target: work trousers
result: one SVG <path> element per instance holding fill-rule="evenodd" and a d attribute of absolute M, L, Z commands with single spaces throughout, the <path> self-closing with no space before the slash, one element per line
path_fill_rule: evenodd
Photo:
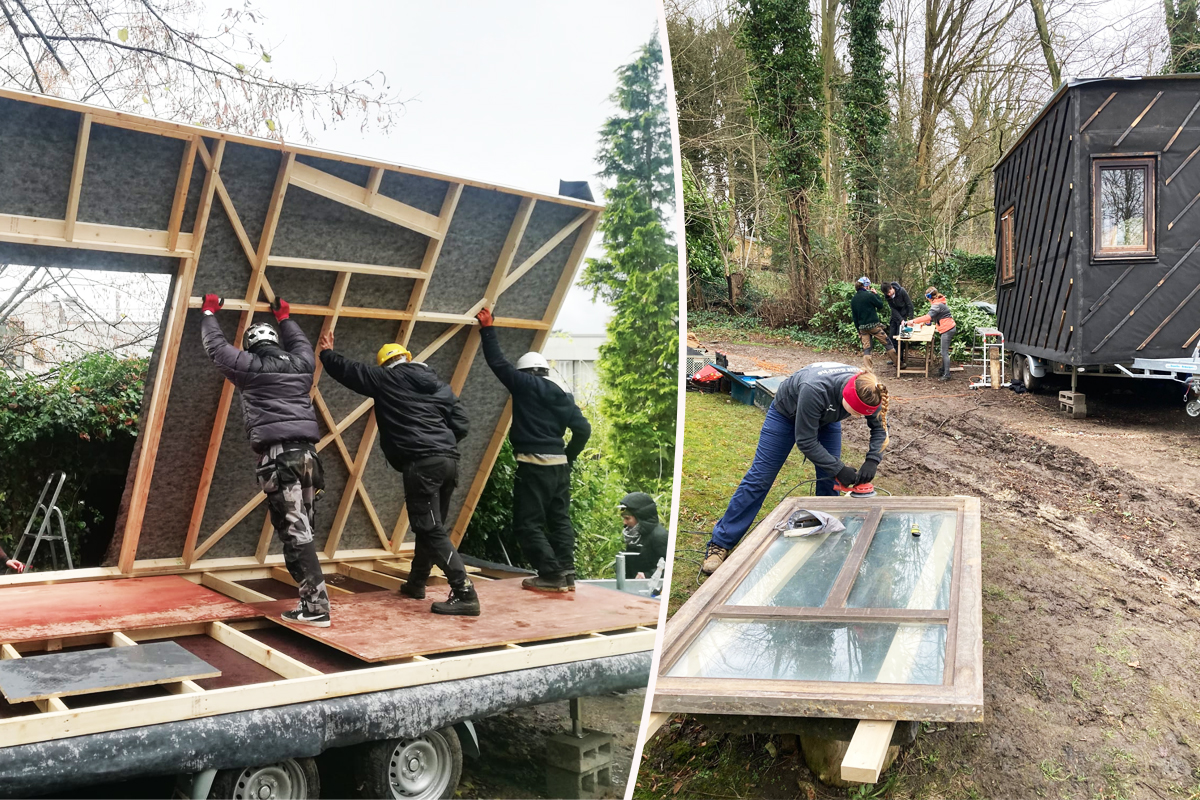
<path fill-rule="evenodd" d="M 894 316 L 890 318 L 889 331 L 889 338 L 892 349 L 896 349 L 897 345 L 896 343 L 903 325 L 903 321 L 900 317 Z"/>
<path fill-rule="evenodd" d="M 265 495 L 273 527 L 282 544 L 285 566 L 298 585 L 301 604 L 307 613 L 330 613 L 328 593 L 314 543 L 315 515 L 315 501 L 324 487 L 323 469 L 314 449 L 301 445 L 273 444 L 260 458 L 256 472 L 259 486 Z"/>
<path fill-rule="evenodd" d="M 951 341 L 955 332 L 955 327 L 949 330 L 940 334 L 940 350 L 942 362 L 942 375 L 948 375 L 950 368 L 950 349 Z"/>
<path fill-rule="evenodd" d="M 863 348 L 864 355 L 870 355 L 872 351 L 872 340 L 879 341 L 885 348 L 885 352 L 890 353 L 894 351 L 895 347 L 889 338 L 888 334 L 881 323 L 877 323 L 875 326 L 859 327 L 859 333 Z"/>
<path fill-rule="evenodd" d="M 569 464 L 553 465 L 532 464 L 518 461 L 514 486 L 513 526 L 523 553 L 542 578 L 554 578 L 563 573 L 574 571 L 575 532 L 569 516 L 571 468 Z"/>
<path fill-rule="evenodd" d="M 429 577 L 432 566 L 436 565 L 444 574 L 452 587 L 462 589 L 469 584 L 465 566 L 446 529 L 446 522 L 452 495 L 457 484 L 457 459 L 441 456 L 433 456 L 414 460 L 403 469 L 403 483 L 409 519 L 415 538 L 415 546 L 409 581 L 422 585 Z"/>
<path fill-rule="evenodd" d="M 736 490 L 723 517 L 713 529 L 712 541 L 723 548 L 732 549 L 749 530 L 795 443 L 794 421 L 778 411 L 772 403 L 767 413 L 752 464 Z M 818 441 L 834 458 L 841 458 L 841 422 L 833 422 L 818 428 Z M 837 496 L 834 487 L 834 475 L 817 468 L 815 494 L 819 496 Z"/>

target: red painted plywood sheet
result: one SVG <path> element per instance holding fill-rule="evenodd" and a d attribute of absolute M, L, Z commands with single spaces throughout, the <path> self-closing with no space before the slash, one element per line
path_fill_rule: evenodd
<path fill-rule="evenodd" d="M 176 575 L 29 586 L 6 586 L 0 590 L 0 642 L 7 643 L 62 638 L 120 630 L 135 630 L 199 622 L 252 618 L 261 615 L 254 607 L 231 599 Z"/>
<path fill-rule="evenodd" d="M 575 593 L 548 594 L 522 589 L 520 579 L 474 582 L 480 598 L 482 613 L 478 618 L 435 615 L 430 612 L 431 601 L 445 599 L 448 590 L 442 587 L 430 588 L 427 600 L 413 600 L 392 591 L 357 595 L 332 596 L 332 625 L 328 629 L 282 623 L 280 613 L 295 607 L 295 599 L 253 604 L 267 616 L 311 638 L 370 662 L 513 643 L 562 638 L 592 632 L 610 631 L 658 623 L 659 605 L 655 601 L 608 589 L 581 585 Z"/>

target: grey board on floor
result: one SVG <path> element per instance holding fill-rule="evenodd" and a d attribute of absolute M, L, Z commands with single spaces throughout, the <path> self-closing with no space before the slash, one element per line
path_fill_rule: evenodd
<path fill-rule="evenodd" d="M 438 340 L 456 321 L 419 315 L 467 315 L 481 302 L 511 233 L 525 211 L 531 211 L 509 268 L 514 270 L 571 224 L 583 220 L 493 302 L 497 318 L 528 321 L 498 328 L 501 346 L 512 361 L 545 338 L 538 325 L 555 317 L 562 276 L 575 270 L 601 207 L 577 199 L 588 195 L 574 186 L 569 197 L 525 191 L 296 147 L 295 166 L 322 174 L 338 189 L 332 198 L 311 184 L 287 184 L 269 255 L 289 265 L 267 264 L 264 275 L 272 293 L 293 303 L 293 316 L 312 341 L 328 315 L 296 311 L 295 306 L 332 308 L 338 270 L 297 267 L 294 258 L 413 270 L 427 266 L 433 239 L 345 200 L 350 196 L 367 197 L 374 186 L 382 204 L 401 203 L 415 214 L 439 217 L 453 207 L 428 286 L 410 276 L 351 274 L 342 306 L 360 314 L 336 319 L 337 350 L 372 364 L 376 350 L 401 334 L 401 320 L 373 318 L 417 309 L 419 318 L 411 325 L 409 345 L 416 354 Z M 150 250 L 136 229 L 165 237 L 189 136 L 198 136 L 213 159 L 222 146 L 221 187 L 209 211 L 203 237 L 190 237 L 199 251 L 190 298 L 212 291 L 230 300 L 265 299 L 246 297 L 284 160 L 280 144 L 180 126 L 157 128 L 154 119 L 124 129 L 104 111 L 0 89 L 0 214 L 37 218 L 44 224 L 66 219 L 82 113 L 93 115 L 77 218 L 81 224 L 113 226 Z M 256 498 L 255 461 L 242 425 L 241 394 L 234 391 L 206 495 L 201 489 L 224 384 L 200 344 L 200 311 L 194 307 L 183 316 L 180 344 L 170 381 L 154 381 L 158 364 L 171 364 L 161 336 L 152 354 L 147 386 L 169 393 L 136 550 L 136 559 L 181 559 L 195 514 L 197 547 L 225 527 L 229 533 L 206 549 L 198 561 L 255 556 L 268 514 L 261 503 L 234 525 L 232 520 Z M 489 449 L 509 397 L 477 352 L 477 328 L 468 324 L 425 359 L 449 383 L 464 357 L 471 360 L 460 395 L 471 421 L 470 435 L 460 444 L 459 474 L 448 524 L 465 530 L 479 473 L 490 471 Z M 188 261 L 181 253 L 131 254 L 109 244 L 97 250 L 91 242 L 65 242 L 52 226 L 35 241 L 13 237 L 9 226 L 0 227 L 0 263 L 168 273 L 178 278 Z M 327 486 L 317 506 L 315 541 L 324 548 L 343 497 L 368 424 L 365 415 L 341 431 L 341 443 L 332 440 L 321 452 Z M 361 479 L 386 540 L 398 529 L 405 501 L 399 473 L 385 461 L 376 435 Z M 135 471 L 149 433 L 149 393 L 143 400 L 138 442 L 105 564 L 117 563 L 135 496 Z M 381 537 L 361 498 L 355 495 L 337 551 L 380 549 Z M 182 234 L 197 234 L 207 169 L 199 156 L 181 194 Z M 337 424 L 364 401 L 324 375 L 318 388 Z M 234 338 L 242 312 L 225 309 L 217 318 L 227 337 Z M 269 314 L 257 313 L 254 320 L 272 321 Z M 322 418 L 322 436 L 332 433 Z"/>
<path fill-rule="evenodd" d="M 25 702 L 57 696 L 62 697 L 205 678 L 218 677 L 221 672 L 174 642 L 157 642 L 143 645 L 47 654 L 0 661 L 0 691 L 9 703 Z"/>

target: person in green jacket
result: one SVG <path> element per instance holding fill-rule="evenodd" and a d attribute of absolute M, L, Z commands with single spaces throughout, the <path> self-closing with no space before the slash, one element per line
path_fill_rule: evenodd
<path fill-rule="evenodd" d="M 872 339 L 876 340 L 883 344 L 890 364 L 896 364 L 896 350 L 888 336 L 887 331 L 878 316 L 878 312 L 888 308 L 887 303 L 875 291 L 869 278 L 863 276 L 855 284 L 855 293 L 851 301 L 851 309 L 853 321 L 859 333 L 863 347 L 864 361 L 868 369 L 873 368 L 872 359 Z"/>

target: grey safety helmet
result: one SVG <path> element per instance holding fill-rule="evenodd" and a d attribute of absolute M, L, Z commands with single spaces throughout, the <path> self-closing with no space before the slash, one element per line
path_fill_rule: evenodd
<path fill-rule="evenodd" d="M 247 330 L 243 339 L 243 349 L 250 352 L 259 345 L 267 343 L 279 345 L 280 337 L 274 326 L 264 322 L 259 322 L 251 325 Z"/>

